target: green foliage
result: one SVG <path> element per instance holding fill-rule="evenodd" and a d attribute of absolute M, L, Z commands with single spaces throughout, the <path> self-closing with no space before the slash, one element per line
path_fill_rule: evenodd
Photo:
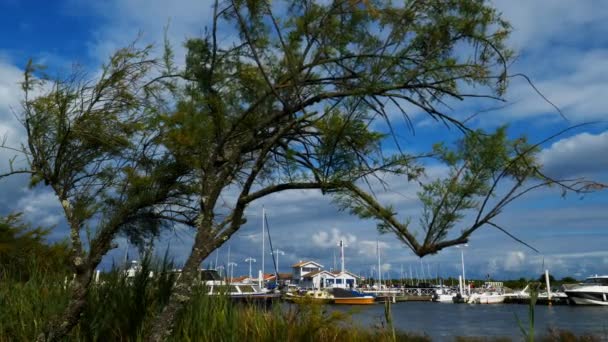
<path fill-rule="evenodd" d="M 567 284 L 578 283 L 578 279 L 577 281 L 575 278 L 568 276 L 566 276 L 559 281 L 562 283 Z"/>
<path fill-rule="evenodd" d="M 23 221 L 21 214 L 12 214 L 5 217 L 0 217 L 0 281 L 9 279 L 13 279 L 21 281 L 27 281 L 32 275 L 32 265 L 36 265 L 36 272 L 46 273 L 51 271 L 55 272 L 66 273 L 68 269 L 69 262 L 68 258 L 69 250 L 66 243 L 47 244 L 46 240 L 51 228 L 32 227 Z"/>
<path fill-rule="evenodd" d="M 538 277 L 537 281 L 541 283 L 541 284 L 545 284 L 546 280 L 545 279 L 545 274 L 543 273 Z M 554 284 L 556 280 L 552 274 L 549 274 L 549 280 L 551 284 Z"/>
<path fill-rule="evenodd" d="M 335 194 L 341 204 L 363 218 L 377 218 L 381 230 L 394 232 L 419 255 L 436 252 L 467 209 L 483 210 L 496 185 L 491 180 L 510 177 L 520 184 L 530 177 L 536 167 L 525 140 L 508 141 L 504 129 L 488 136 L 479 131 L 468 134 L 455 152 L 440 144 L 435 152 L 450 169 L 449 177 L 424 185 L 419 196 L 425 209 L 421 226 L 426 235 L 422 245 L 414 240 L 408 221 L 399 222 L 392 207 L 380 205 L 356 184 L 374 179 L 383 185 L 382 175 L 404 175 L 408 182 L 424 173 L 413 156 L 401 152 L 400 137 L 393 129 L 394 113 L 401 114 L 411 126 L 409 107 L 465 130 L 464 125 L 435 107 L 450 98 L 460 100 L 470 97 L 500 98 L 507 84 L 507 67 L 514 55 L 505 45 L 510 28 L 497 11 L 483 0 L 445 0 L 409 1 L 402 4 L 376 0 L 319 2 L 311 0 L 274 2 L 249 0 L 217 1 L 211 28 L 200 38 L 186 40 L 185 69 L 176 70 L 170 45 L 165 41 L 165 70 L 154 80 L 156 61 L 149 58 L 150 48 L 127 47 L 113 55 L 96 80 L 79 73 L 65 79 L 51 81 L 39 76 L 31 63 L 26 70 L 24 123 L 28 132 L 28 153 L 31 157 L 32 185 L 42 182 L 52 187 L 62 204 L 71 230 L 73 262 L 79 272 L 77 279 L 85 288 L 90 274 L 121 232 L 140 245 L 158 233 L 164 222 L 177 222 L 197 229 L 196 243 L 185 265 L 181 282 L 188 282 L 201 261 L 234 234 L 243 225 L 245 208 L 253 201 L 272 193 L 289 189 L 318 189 Z M 218 42 L 218 29 L 226 25 L 236 27 L 234 43 Z M 94 234 L 88 252 L 80 240 L 80 233 L 91 224 Z M 400 152 L 384 155 L 381 145 L 391 137 Z M 221 200 L 228 189 L 238 191 L 229 211 Z M 31 100 L 26 95 L 37 88 L 44 90 L 43 81 L 52 89 Z M 475 226 L 486 224 L 503 207 L 496 207 Z M 158 324 L 171 328 L 172 318 L 160 318 Z M 164 81 L 178 75 L 181 81 Z M 172 304 L 183 305 L 174 295 Z M 277 8 L 288 15 L 276 16 Z"/>
<path fill-rule="evenodd" d="M 527 342 L 534 342 L 535 335 L 535 306 L 538 298 L 538 294 L 540 286 L 540 283 L 530 283 L 529 291 L 530 295 L 530 301 L 528 307 L 528 329 L 526 330 L 523 324 L 520 320 L 518 316 L 515 314 L 516 319 L 521 332 Z"/>
<path fill-rule="evenodd" d="M 328 312 L 324 306 L 312 303 L 287 308 L 279 304 L 268 309 L 259 306 L 237 305 L 224 296 L 207 296 L 203 287 L 195 287 L 190 301 L 180 315 L 173 335 L 170 340 L 181 341 L 269 341 L 274 340 L 297 341 L 393 341 L 395 337 L 400 341 L 429 341 L 428 338 L 401 332 L 392 333 L 382 328 L 368 330 L 353 324 L 348 314 L 337 311 Z M 170 288 L 175 280 L 171 264 L 166 258 L 161 262 L 152 262 L 146 258 L 142 263 L 142 270 L 133 278 L 127 278 L 122 270 L 117 269 L 102 274 L 101 281 L 92 287 L 87 299 L 88 304 L 79 323 L 67 337 L 65 341 L 140 341 L 149 328 L 155 313 L 161 310 L 169 298 Z M 70 281 L 57 273 L 37 274 L 24 283 L 11 281 L 0 281 L 0 301 L 5 305 L 0 312 L 0 341 L 32 341 L 46 322 L 68 304 Z M 154 278 L 149 277 L 150 270 L 154 272 Z"/>
<path fill-rule="evenodd" d="M 396 174 L 407 176 L 408 181 L 414 178 L 418 180 L 421 190 L 417 193 L 423 208 L 418 226 L 424 235 L 416 238 L 416 230 L 411 227 L 411 219 L 400 220 L 398 214 L 390 204 L 385 205 L 379 202 L 371 195 L 353 185 L 347 186 L 345 190 L 336 193 L 336 200 L 342 208 L 346 208 L 361 218 L 377 220 L 380 233 L 392 232 L 418 255 L 423 256 L 453 245 L 464 243 L 474 231 L 485 225 L 491 225 L 508 234 L 505 230 L 495 224 L 492 219 L 498 215 L 506 205 L 529 191 L 537 187 L 533 182 L 543 179 L 539 172 L 540 166 L 536 160 L 537 147 L 530 145 L 524 137 L 509 139 L 505 126 L 490 134 L 480 130 L 469 132 L 452 147 L 440 142 L 434 145 L 432 156 L 441 162 L 447 169 L 446 175 L 435 179 L 419 176 L 425 171 L 422 167 L 413 162 L 413 158 L 396 159 L 389 170 Z M 448 235 L 457 225 L 461 225 L 466 217 L 473 217 L 455 238 Z M 506 192 L 501 188 L 506 184 Z"/>
<path fill-rule="evenodd" d="M 508 177 L 513 178 L 515 182 L 521 183 L 538 175 L 539 164 L 535 160 L 535 154 L 537 150 L 528 145 L 525 138 L 508 139 L 505 126 L 490 135 L 480 131 L 472 132 L 459 141 L 455 149 L 451 149 L 442 143 L 436 144 L 433 151 L 437 156 L 450 170 L 447 176 L 423 185 L 419 197 L 423 205 L 423 213 L 421 218 L 420 225 L 427 233 L 426 237 L 429 241 L 438 242 L 446 238 L 448 233 L 458 222 L 464 218 L 466 212 L 472 209 L 481 210 L 489 197 L 495 196 L 497 181 Z"/>

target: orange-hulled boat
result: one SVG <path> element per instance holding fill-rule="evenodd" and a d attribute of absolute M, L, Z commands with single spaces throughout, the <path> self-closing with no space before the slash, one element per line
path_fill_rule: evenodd
<path fill-rule="evenodd" d="M 335 297 L 334 299 L 334 303 L 337 304 L 358 305 L 365 305 L 374 304 L 376 299 L 372 296 L 362 296 L 360 297 Z"/>

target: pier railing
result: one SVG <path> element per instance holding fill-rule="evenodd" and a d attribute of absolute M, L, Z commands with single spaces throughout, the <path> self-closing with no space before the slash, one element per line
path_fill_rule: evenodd
<path fill-rule="evenodd" d="M 431 296 L 435 293 L 436 289 L 434 288 L 400 288 L 398 289 L 394 289 L 372 290 L 363 290 L 362 292 L 366 293 L 370 293 L 374 294 L 378 296 Z"/>

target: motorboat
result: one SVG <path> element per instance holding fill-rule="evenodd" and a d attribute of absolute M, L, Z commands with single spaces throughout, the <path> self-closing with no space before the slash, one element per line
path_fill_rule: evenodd
<path fill-rule="evenodd" d="M 481 293 L 475 293 L 471 294 L 468 298 L 467 303 L 472 304 L 499 304 L 504 303 L 506 297 L 504 294 L 496 292 L 483 292 Z"/>
<path fill-rule="evenodd" d="M 207 285 L 209 295 L 224 295 L 230 298 L 231 300 L 241 302 L 258 302 L 271 301 L 280 298 L 281 293 L 267 292 L 255 285 L 247 283 L 229 283 L 231 284 L 219 285 Z"/>
<path fill-rule="evenodd" d="M 290 292 L 284 294 L 283 298 L 288 301 L 301 304 L 302 303 L 321 303 L 326 304 L 334 302 L 334 295 L 324 290 L 306 290 L 308 291 Z"/>
<path fill-rule="evenodd" d="M 437 289 L 433 295 L 431 300 L 434 302 L 447 303 L 454 303 L 454 298 L 456 295 L 456 293 L 454 293 L 448 289 L 442 288 L 438 289 Z"/>
<path fill-rule="evenodd" d="M 369 305 L 375 303 L 375 296 L 365 294 L 357 291 L 338 288 L 333 288 L 332 293 L 334 297 L 334 304 L 360 305 Z"/>
<path fill-rule="evenodd" d="M 251 283 L 233 282 L 227 282 L 223 280 L 216 270 L 199 270 L 199 276 L 202 283 L 206 288 L 208 295 L 223 295 L 229 297 L 231 300 L 239 302 L 265 302 L 280 298 L 281 295 L 278 293 L 270 292 Z"/>
<path fill-rule="evenodd" d="M 569 288 L 564 291 L 572 304 L 583 305 L 608 305 L 608 275 L 604 275 L 600 276 L 596 275 L 591 277 L 586 278 L 584 282 Z"/>

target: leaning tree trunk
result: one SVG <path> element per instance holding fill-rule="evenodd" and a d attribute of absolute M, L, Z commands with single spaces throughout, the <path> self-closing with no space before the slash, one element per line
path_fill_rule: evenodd
<path fill-rule="evenodd" d="M 77 275 L 74 281 L 74 283 L 69 285 L 71 288 L 71 297 L 68 305 L 62 313 L 52 321 L 50 325 L 37 338 L 37 342 L 53 342 L 63 340 L 78 323 L 87 303 L 86 299 L 89 289 L 92 274 L 89 269 L 83 273 Z"/>
<path fill-rule="evenodd" d="M 159 342 L 167 340 L 174 330 L 177 318 L 184 305 L 190 301 L 193 287 L 197 278 L 197 273 L 200 263 L 212 252 L 215 247 L 213 241 L 210 239 L 208 234 L 202 233 L 208 231 L 203 229 L 198 229 L 192 251 L 185 264 L 180 278 L 176 282 L 171 294 L 168 302 L 159 315 L 153 321 L 150 333 L 146 340 L 153 342 Z"/>

